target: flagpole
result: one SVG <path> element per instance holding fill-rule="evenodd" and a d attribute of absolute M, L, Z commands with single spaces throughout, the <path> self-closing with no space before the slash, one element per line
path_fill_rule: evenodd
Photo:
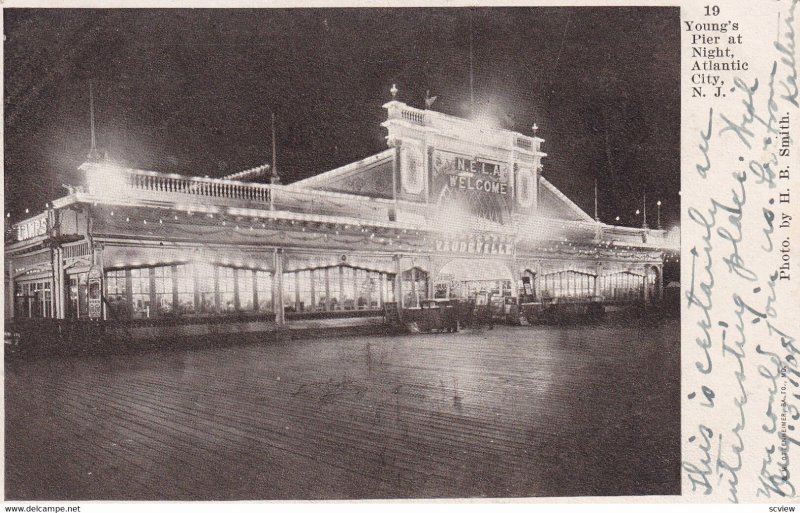
<path fill-rule="evenodd" d="M 277 176 L 276 150 L 275 125 L 275 116 L 274 112 L 271 112 L 271 132 L 272 154 L 272 177 Z"/>
<path fill-rule="evenodd" d="M 646 192 L 643 191 L 643 223 L 642 227 L 647 229 L 646 210 Z"/>
<path fill-rule="evenodd" d="M 275 126 L 275 115 L 273 110 L 271 113 L 271 135 L 272 157 L 272 170 L 269 184 L 274 185 L 279 183 L 279 177 L 277 173 L 276 145 Z M 274 189 L 270 188 L 270 210 L 274 210 Z"/>
<path fill-rule="evenodd" d="M 469 14 L 469 26 L 470 40 L 469 38 L 470 45 L 469 49 L 470 83 L 470 118 L 474 117 L 474 89 L 473 66 L 473 29 L 472 16 L 472 12 L 470 9 Z"/>

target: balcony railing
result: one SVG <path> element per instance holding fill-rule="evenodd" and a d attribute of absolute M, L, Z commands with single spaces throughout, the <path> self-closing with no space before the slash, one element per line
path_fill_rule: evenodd
<path fill-rule="evenodd" d="M 141 191 L 199 196 L 210 198 L 216 198 L 266 203 L 270 201 L 271 190 L 269 185 L 263 184 L 255 184 L 217 179 L 179 176 L 175 175 L 165 175 L 143 171 L 134 170 L 127 173 L 128 178 L 127 184 L 133 191 Z"/>
<path fill-rule="evenodd" d="M 402 118 L 410 121 L 417 124 L 421 125 L 425 125 L 425 116 L 424 112 L 414 109 L 404 108 L 401 114 Z"/>
<path fill-rule="evenodd" d="M 387 121 L 382 124 L 391 128 L 393 121 L 398 120 L 405 122 L 427 127 L 448 134 L 454 134 L 464 141 L 476 142 L 483 145 L 510 148 L 517 148 L 527 152 L 533 152 L 545 156 L 540 150 L 542 139 L 525 135 L 515 131 L 502 128 L 491 122 L 471 120 L 454 116 L 431 110 L 423 110 L 412 107 L 398 101 L 392 101 L 383 106 L 387 109 Z"/>
<path fill-rule="evenodd" d="M 89 194 L 98 198 L 179 206 L 183 208 L 189 205 L 199 210 L 226 207 L 264 210 L 268 209 L 319 216 L 335 216 L 367 221 L 390 222 L 390 210 L 394 210 L 396 204 L 389 200 L 332 192 L 265 184 L 247 183 L 223 179 L 194 177 L 125 168 L 112 168 L 98 164 L 86 164 L 83 169 L 86 173 Z M 410 221 L 419 217 L 418 209 L 407 207 L 407 215 L 398 216 L 398 220 Z"/>
<path fill-rule="evenodd" d="M 516 146 L 524 149 L 529 151 L 533 150 L 533 144 L 531 140 L 531 139 L 520 137 L 516 137 L 515 140 L 515 144 Z"/>

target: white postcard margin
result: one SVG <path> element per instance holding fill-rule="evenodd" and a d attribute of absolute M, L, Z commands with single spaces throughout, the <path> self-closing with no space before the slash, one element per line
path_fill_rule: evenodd
<path fill-rule="evenodd" d="M 800 189 L 800 146 L 797 139 L 800 114 L 797 73 L 798 0 L 680 1 L 682 50 L 681 191 L 682 428 L 681 497 L 535 498 L 512 502 L 560 504 L 596 504 L 605 512 L 610 504 L 733 503 L 793 504 L 800 493 L 800 314 Z M 5 7 L 298 7 L 297 1 L 245 2 L 151 0 L 138 2 L 114 1 L 10 1 L 2 3 Z M 582 2 L 408 2 L 400 1 L 334 2 L 304 1 L 303 7 L 356 7 L 586 5 Z M 219 510 L 212 504 L 162 503 L 168 510 Z M 609 1 L 605 5 L 678 5 L 674 2 Z M 487 503 L 467 500 L 450 502 L 460 509 Z M 255 503 L 237 503 L 236 509 L 259 508 Z M 641 37 L 658 37 L 643 28 Z M 122 510 L 137 504 L 115 504 Z M 350 510 L 356 504 L 337 504 Z"/>

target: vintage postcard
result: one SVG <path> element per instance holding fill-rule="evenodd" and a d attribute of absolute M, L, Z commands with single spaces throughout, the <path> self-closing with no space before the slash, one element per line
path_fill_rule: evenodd
<path fill-rule="evenodd" d="M 265 501 L 433 500 L 573 505 L 637 509 L 642 506 L 758 503 L 773 511 L 793 511 L 800 489 L 800 342 L 798 142 L 797 0 L 653 2 L 468 4 L 340 3 L 6 2 L 3 7 L 4 350 L 3 493 L 7 511 L 100 511 L 106 508 L 263 509 Z"/>

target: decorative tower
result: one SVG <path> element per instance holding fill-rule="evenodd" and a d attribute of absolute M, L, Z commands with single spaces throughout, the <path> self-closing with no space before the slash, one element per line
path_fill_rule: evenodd
<path fill-rule="evenodd" d="M 435 204 L 440 208 L 430 210 L 453 219 L 454 215 L 470 226 L 484 227 L 493 224 L 510 224 L 516 215 L 527 216 L 536 213 L 538 201 L 538 180 L 542 158 L 547 156 L 540 150 L 543 140 L 536 136 L 537 125 L 532 136 L 496 127 L 481 120 L 465 119 L 428 109 L 417 109 L 397 100 L 398 89 L 394 84 L 390 91 L 392 99 L 382 106 L 387 112 L 387 119 L 381 124 L 387 131 L 387 145 L 396 151 L 393 167 L 394 198 L 398 200 Z M 428 93 L 425 106 L 431 107 L 433 98 Z"/>

